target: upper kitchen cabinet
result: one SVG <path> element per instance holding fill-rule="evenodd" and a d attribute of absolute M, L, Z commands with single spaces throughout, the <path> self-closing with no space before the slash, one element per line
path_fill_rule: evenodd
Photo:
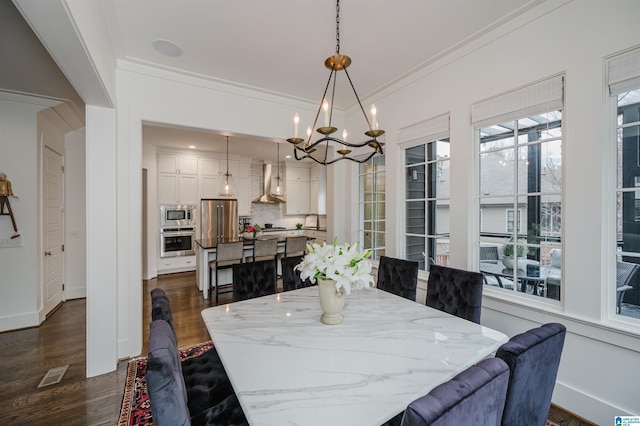
<path fill-rule="evenodd" d="M 197 175 L 198 171 L 198 164 L 197 157 L 192 155 L 178 154 L 169 154 L 162 153 L 158 155 L 158 173 L 187 174 Z"/>
<path fill-rule="evenodd" d="M 310 170 L 309 196 L 310 198 L 309 207 L 309 214 L 326 214 L 326 168 L 322 167 L 317 164 L 312 164 Z"/>
<path fill-rule="evenodd" d="M 158 202 L 162 204 L 196 204 L 198 199 L 197 182 L 197 157 L 193 156 L 178 154 L 167 154 L 163 153 L 158 155 Z"/>
<path fill-rule="evenodd" d="M 286 215 L 293 215 L 310 214 L 310 181 L 309 183 L 310 172 L 309 168 L 306 164 L 286 162 L 285 172 L 286 180 Z"/>
<path fill-rule="evenodd" d="M 238 213 L 242 216 L 249 216 L 251 207 L 250 180 L 250 176 L 251 164 L 249 160 L 241 160 L 229 159 L 229 172 L 233 177 L 236 183 L 236 193 L 232 196 L 226 197 L 219 194 L 219 183 L 222 176 L 227 170 L 227 162 L 226 158 L 218 158 L 200 157 L 198 166 L 199 172 L 199 195 L 198 199 L 207 198 L 234 198 L 238 199 Z"/>

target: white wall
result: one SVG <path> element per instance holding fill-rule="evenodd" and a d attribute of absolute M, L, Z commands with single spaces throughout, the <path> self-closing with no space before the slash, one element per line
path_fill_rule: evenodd
<path fill-rule="evenodd" d="M 586 0 L 569 2 L 548 2 L 517 20 L 531 22 L 520 28 L 510 27 L 477 40 L 461 51 L 430 65 L 413 77 L 391 87 L 374 100 L 378 108 L 380 125 L 386 130 L 387 198 L 387 254 L 403 254 L 403 193 L 401 153 L 397 146 L 398 129 L 447 112 L 451 113 L 451 264 L 455 267 L 477 269 L 477 231 L 476 196 L 477 180 L 476 147 L 470 119 L 470 106 L 478 101 L 556 74 L 565 73 L 564 150 L 564 292 L 562 305 L 517 295 L 506 296 L 498 289 L 486 288 L 483 306 L 483 324 L 512 335 L 546 322 L 554 321 L 566 324 L 568 333 L 553 402 L 600 424 L 608 424 L 615 415 L 637 415 L 640 411 L 640 369 L 634 367 L 640 364 L 640 325 L 626 322 L 612 315 L 615 281 L 612 252 L 615 241 L 607 218 L 613 206 L 608 197 L 610 177 L 616 169 L 605 161 L 616 157 L 607 153 L 604 62 L 605 57 L 640 43 L 637 19 L 640 14 L 640 3 L 632 0 L 611 2 Z M 360 118 L 355 111 L 347 119 L 348 124 Z"/>
<path fill-rule="evenodd" d="M 85 168 L 85 128 L 67 134 L 65 139 L 65 254 L 66 263 L 65 268 L 65 299 L 86 298 L 86 207 Z"/>
<path fill-rule="evenodd" d="M 37 112 L 47 107 L 37 104 L 37 99 L 11 95 L 7 96 L 0 92 L 0 126 L 2 133 L 0 140 L 0 171 L 6 173 L 7 179 L 11 181 L 13 191 L 19 198 L 9 198 L 22 240 L 22 247 L 0 248 L 0 331 L 39 325 L 37 283 L 39 270 L 37 249 L 38 239 L 38 205 L 37 198 L 38 184 L 37 179 L 38 169 Z M 0 239 L 8 239 L 14 232 L 10 218 L 6 216 L 0 216 Z"/>

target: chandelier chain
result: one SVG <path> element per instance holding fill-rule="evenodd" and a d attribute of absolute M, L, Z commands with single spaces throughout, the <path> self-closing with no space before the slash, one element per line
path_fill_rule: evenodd
<path fill-rule="evenodd" d="M 336 53 L 340 54 L 340 19 L 339 15 L 340 9 L 339 0 L 337 0 L 336 7 L 336 43 L 337 41 L 336 49 Z"/>

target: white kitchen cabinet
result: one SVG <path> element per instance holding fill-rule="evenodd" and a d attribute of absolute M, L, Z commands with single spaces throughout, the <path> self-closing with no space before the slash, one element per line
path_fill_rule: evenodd
<path fill-rule="evenodd" d="M 310 192 L 310 205 L 309 214 L 326 214 L 326 168 L 320 166 L 316 164 L 311 166 L 310 173 L 309 194 Z"/>
<path fill-rule="evenodd" d="M 310 197 L 309 190 L 309 181 L 287 181 L 286 210 L 286 215 L 295 215 L 308 214 L 309 212 Z"/>
<path fill-rule="evenodd" d="M 249 177 L 241 177 L 236 180 L 237 189 L 238 209 L 238 216 L 250 216 L 251 212 L 251 185 Z"/>
<path fill-rule="evenodd" d="M 301 166 L 297 163 L 293 163 L 287 162 L 285 168 L 286 190 L 286 215 L 295 215 L 308 214 L 310 210 L 309 177 L 310 176 L 309 167 L 305 165 Z"/>
<path fill-rule="evenodd" d="M 308 167 L 298 167 L 292 166 L 287 163 L 286 170 L 286 181 L 303 181 L 308 182 L 310 174 Z"/>
<path fill-rule="evenodd" d="M 197 204 L 198 198 L 198 189 L 197 175 L 198 165 L 197 156 L 171 153 L 159 153 L 157 158 L 158 162 L 158 202 L 162 204 Z"/>
<path fill-rule="evenodd" d="M 197 157 L 192 155 L 166 153 L 158 154 L 158 172 L 161 173 L 188 174 L 196 175 L 198 172 L 198 164 Z"/>
<path fill-rule="evenodd" d="M 164 274 L 180 272 L 191 271 L 196 270 L 196 256 L 194 255 L 192 256 L 184 256 L 164 258 L 160 258 L 157 265 L 159 274 Z"/>
<path fill-rule="evenodd" d="M 197 175 L 189 175 L 161 173 L 158 178 L 158 200 L 160 204 L 197 204 L 198 199 L 197 186 Z"/>

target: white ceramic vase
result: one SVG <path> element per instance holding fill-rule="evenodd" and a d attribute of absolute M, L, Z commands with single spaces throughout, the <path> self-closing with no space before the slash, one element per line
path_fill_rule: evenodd
<path fill-rule="evenodd" d="M 341 314 L 345 303 L 346 295 L 343 288 L 336 290 L 336 284 L 334 280 L 317 278 L 320 303 L 323 313 L 321 317 L 321 322 L 328 325 L 333 325 L 340 324 L 343 319 Z"/>

